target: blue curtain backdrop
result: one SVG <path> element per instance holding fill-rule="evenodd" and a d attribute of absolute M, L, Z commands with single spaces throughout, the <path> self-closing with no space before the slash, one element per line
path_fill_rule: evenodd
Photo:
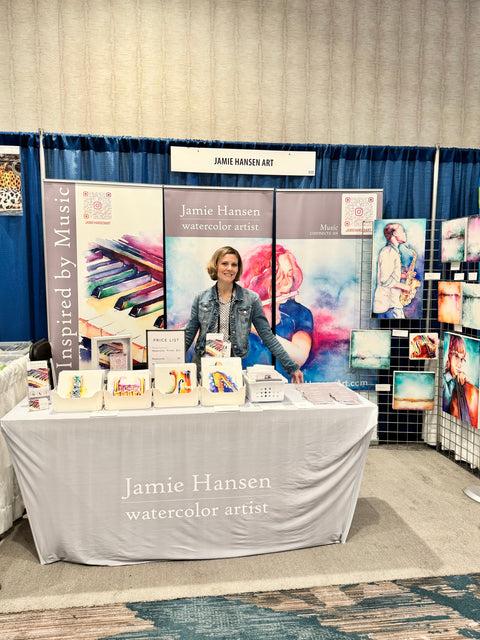
<path fill-rule="evenodd" d="M 20 147 L 22 182 L 23 216 L 0 216 L 0 262 L 3 275 L 0 282 L 0 341 L 36 340 L 47 335 L 45 276 L 44 265 L 39 143 L 39 135 L 35 133 L 0 133 L 0 145 L 4 145 Z"/>
<path fill-rule="evenodd" d="M 435 148 L 269 144 L 166 140 L 44 134 L 46 177 L 51 179 L 88 180 L 153 184 L 225 187 L 263 187 L 288 189 L 375 188 L 384 189 L 384 218 L 430 217 Z M 170 148 L 173 144 L 201 148 L 225 148 L 294 151 L 316 151 L 316 176 L 306 177 L 184 173 L 170 172 Z"/>
<path fill-rule="evenodd" d="M 435 148 L 328 145 L 310 145 L 237 143 L 209 141 L 68 135 L 47 133 L 43 137 L 46 177 L 50 179 L 87 180 L 152 184 L 233 187 L 256 187 L 314 189 L 380 188 L 384 190 L 384 218 L 430 218 Z M 21 146 L 25 211 L 21 218 L 0 217 L 1 253 L 4 276 L 0 284 L 0 293 L 4 302 L 0 308 L 0 341 L 36 339 L 47 335 L 39 154 L 39 135 L 35 133 L 0 133 L 0 144 Z M 170 149 L 172 145 L 209 148 L 255 149 L 291 151 L 314 150 L 316 155 L 316 176 L 304 177 L 177 173 L 170 171 Z M 478 210 L 478 186 L 480 170 L 480 150 L 441 149 L 437 209 L 437 220 L 475 214 Z"/>

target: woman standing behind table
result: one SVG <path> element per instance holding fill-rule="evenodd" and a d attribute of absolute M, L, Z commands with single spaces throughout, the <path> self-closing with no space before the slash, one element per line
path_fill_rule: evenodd
<path fill-rule="evenodd" d="M 198 332 L 193 361 L 199 366 L 201 357 L 205 355 L 207 333 L 223 333 L 224 341 L 231 344 L 231 356 L 243 358 L 249 353 L 249 336 L 252 324 L 264 344 L 279 361 L 294 383 L 303 383 L 303 374 L 298 365 L 288 354 L 272 332 L 268 321 L 263 312 L 263 307 L 258 294 L 236 284 L 242 274 L 243 267 L 241 257 L 236 249 L 227 246 L 216 250 L 207 265 L 207 270 L 212 280 L 217 281 L 214 286 L 196 295 L 192 305 L 190 320 L 185 328 L 186 350 L 190 348 Z"/>

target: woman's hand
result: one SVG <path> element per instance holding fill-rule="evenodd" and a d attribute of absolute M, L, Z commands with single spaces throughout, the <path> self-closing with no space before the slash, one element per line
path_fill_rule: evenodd
<path fill-rule="evenodd" d="M 291 376 L 291 382 L 294 383 L 303 383 L 304 379 L 303 376 L 303 372 L 299 369 L 298 368 Z"/>

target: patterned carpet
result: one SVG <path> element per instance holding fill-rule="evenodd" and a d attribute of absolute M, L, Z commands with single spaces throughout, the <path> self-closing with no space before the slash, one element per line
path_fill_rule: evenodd
<path fill-rule="evenodd" d="M 480 638 L 480 574 L 391 581 L 350 585 L 194 598 L 42 611 L 0 615 L 1 640 L 265 640 L 448 640 Z"/>

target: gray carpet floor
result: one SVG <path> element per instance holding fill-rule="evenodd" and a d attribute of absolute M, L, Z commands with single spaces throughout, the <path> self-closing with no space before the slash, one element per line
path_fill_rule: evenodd
<path fill-rule="evenodd" d="M 176 598 L 319 586 L 480 572 L 480 503 L 465 495 L 463 489 L 470 485 L 480 485 L 480 479 L 429 447 L 396 447 L 370 446 L 363 481 L 350 533 L 346 543 L 259 556 L 217 560 L 157 562 L 115 567 L 84 566 L 61 562 L 40 566 L 27 518 L 20 520 L 0 542 L 0 612 L 9 612 L 138 601 L 166 600 Z"/>

